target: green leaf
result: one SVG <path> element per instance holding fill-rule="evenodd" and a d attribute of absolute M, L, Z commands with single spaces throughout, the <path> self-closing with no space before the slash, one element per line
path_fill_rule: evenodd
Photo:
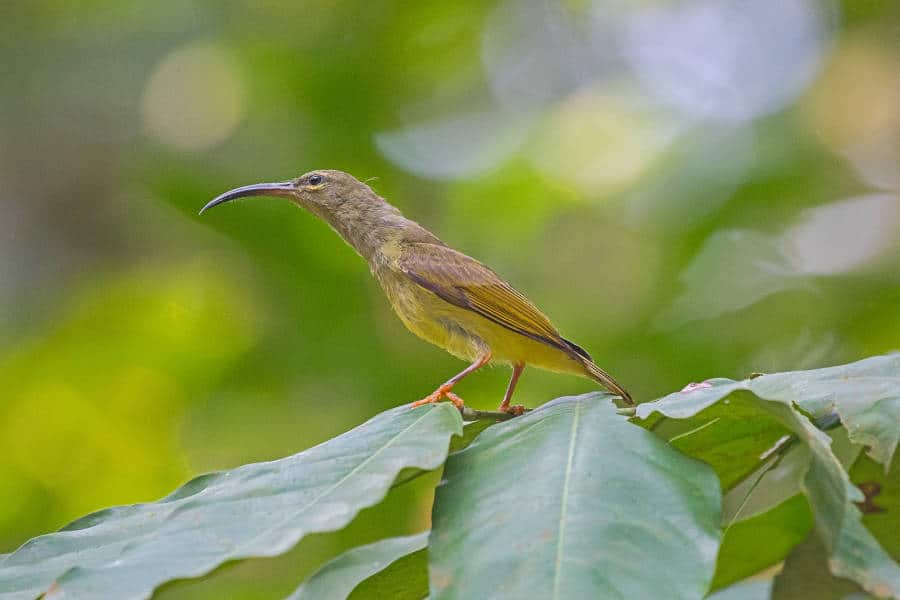
<path fill-rule="evenodd" d="M 844 516 L 845 523 L 839 528 L 831 522 L 819 528 L 820 533 L 825 530 L 824 540 L 831 549 L 831 557 L 828 563 L 832 573 L 838 576 L 849 578 L 859 583 L 863 588 L 879 597 L 900 598 L 900 566 L 884 550 L 861 522 L 858 509 L 852 504 L 847 504 Z"/>
<path fill-rule="evenodd" d="M 361 582 L 382 571 L 401 558 L 427 547 L 429 531 L 410 536 L 385 539 L 368 545 L 353 548 L 329 562 L 317 571 L 299 588 L 287 600 L 345 600 Z"/>
<path fill-rule="evenodd" d="M 493 420 L 483 419 L 481 420 L 465 422 L 462 435 L 460 436 L 455 436 L 451 439 L 449 452 L 453 453 L 461 451 L 468 447 L 486 428 L 494 424 Z"/>
<path fill-rule="evenodd" d="M 747 394 L 736 394 L 724 401 L 713 404 L 692 417 L 684 419 L 661 419 L 653 429 L 654 433 L 668 441 L 677 449 L 690 456 L 701 459 L 712 467 L 719 477 L 722 488 L 727 491 L 743 480 L 763 462 L 760 457 L 789 432 L 779 421 L 761 407 L 757 399 Z"/>
<path fill-rule="evenodd" d="M 774 452 L 769 453 L 762 466 L 727 493 L 723 499 L 723 523 L 727 526 L 763 514 L 801 492 L 805 475 L 808 469 L 810 458 L 810 449 L 804 444 L 792 444 L 781 454 Z M 846 430 L 842 428 L 836 428 L 828 433 L 832 439 L 831 449 L 846 471 L 855 462 L 862 448 L 850 442 Z"/>
<path fill-rule="evenodd" d="M 453 436 L 450 442 L 449 453 L 457 452 L 465 448 L 486 428 L 494 424 L 494 421 L 487 419 L 471 421 L 464 422 L 462 434 Z M 424 469 L 414 468 L 405 468 L 398 476 L 392 487 L 398 487 L 406 484 L 414 480 L 427 473 L 428 471 Z"/>
<path fill-rule="evenodd" d="M 148 597 L 156 586 L 171 579 L 200 576 L 228 560 L 260 556 L 275 556 L 288 550 L 307 534 L 337 530 L 348 524 L 360 510 L 380 502 L 403 467 L 435 469 L 445 461 L 450 437 L 462 433 L 462 422 L 457 410 L 449 404 L 436 404 L 411 411 L 406 405 L 384 412 L 347 433 L 291 457 L 198 477 L 159 502 L 106 509 L 73 522 L 62 531 L 32 539 L 0 563 L 0 600 L 31 599 L 53 588 L 47 597 L 102 598 L 132 599 Z"/>
<path fill-rule="evenodd" d="M 442 483 L 436 493 L 429 553 L 431 590 L 433 598 L 696 598 L 704 596 L 712 577 L 719 543 L 720 493 L 717 478 L 709 467 L 679 453 L 656 436 L 620 417 L 606 395 L 596 393 L 558 399 L 518 418 L 488 428 L 465 450 L 448 458 Z"/>
<path fill-rule="evenodd" d="M 900 437 L 900 353 L 869 358 L 849 364 L 820 369 L 773 374 L 740 381 L 718 378 L 705 381 L 707 387 L 674 393 L 654 402 L 638 405 L 635 415 L 644 420 L 655 410 L 677 419 L 690 417 L 738 390 L 746 390 L 763 399 L 796 404 L 816 418 L 835 410 L 848 431 L 851 443 L 870 446 L 869 455 L 888 468 Z"/>
<path fill-rule="evenodd" d="M 769 456 L 763 467 L 727 493 L 723 499 L 723 523 L 726 529 L 719 555 L 713 589 L 719 588 L 750 576 L 785 559 L 794 547 L 806 537 L 813 527 L 813 519 L 806 497 L 802 495 L 803 479 L 809 467 L 810 451 L 806 445 L 794 442 L 773 469 L 771 464 L 778 460 L 778 454 Z M 860 453 L 860 447 L 849 443 L 845 430 L 838 428 L 828 432 L 832 438 L 832 449 L 846 469 Z"/>
<path fill-rule="evenodd" d="M 852 581 L 837 578 L 828 572 L 828 553 L 817 536 L 811 535 L 803 543 L 796 546 L 784 562 L 784 569 L 776 576 L 772 590 L 772 600 L 804 600 L 809 597 L 818 600 L 865 600 L 871 597 Z"/>
<path fill-rule="evenodd" d="M 750 381 L 750 389 L 761 398 L 789 402 L 793 401 L 815 418 L 836 411 L 848 433 L 851 442 L 869 447 L 868 455 L 888 469 L 900 438 L 900 353 L 883 356 L 876 356 L 845 365 L 822 369 L 775 374 L 761 377 Z"/>
<path fill-rule="evenodd" d="M 793 444 L 781 454 L 777 453 L 769 457 L 760 468 L 723 496 L 723 525 L 727 527 L 735 523 L 750 519 L 766 512 L 801 493 L 803 479 L 808 469 L 810 460 L 810 452 L 807 446 L 800 444 Z"/>
<path fill-rule="evenodd" d="M 688 418 L 738 390 L 746 390 L 765 401 L 761 404 L 799 439 L 810 451 L 808 467 L 803 476 L 802 485 L 814 514 L 817 530 L 830 554 L 829 566 L 832 574 L 853 579 L 875 595 L 900 595 L 900 567 L 892 560 L 860 522 L 860 514 L 854 503 L 863 499 L 863 495 L 850 481 L 845 470 L 831 449 L 831 440 L 794 407 L 795 403 L 820 417 L 823 413 L 823 397 L 830 382 L 835 385 L 834 404 L 854 405 L 854 415 L 868 414 L 874 406 L 881 410 L 891 405 L 882 401 L 897 395 L 898 390 L 890 388 L 900 364 L 896 354 L 825 369 L 762 376 L 738 382 L 720 379 L 707 381 L 708 386 L 680 392 L 637 407 L 636 416 L 645 418 L 656 411 L 673 418 Z M 849 440 L 876 439 L 890 446 L 891 441 L 883 436 L 881 428 L 867 428 L 858 419 L 856 428 L 848 426 Z M 843 385 L 841 381 L 857 381 L 860 389 L 854 398 L 853 386 Z M 892 446 L 884 464 L 889 464 Z M 883 455 L 875 452 L 873 458 Z"/>
<path fill-rule="evenodd" d="M 900 498 L 900 462 L 893 464 L 890 472 L 885 473 L 881 467 L 867 457 L 862 457 L 854 466 L 850 473 L 851 478 L 865 493 L 866 499 L 860 506 L 863 514 L 862 521 L 888 553 L 896 560 L 900 560 Z"/>
<path fill-rule="evenodd" d="M 773 583 L 771 579 L 755 579 L 747 581 L 742 581 L 708 596 L 706 600 L 770 600 L 772 587 Z"/>
<path fill-rule="evenodd" d="M 366 600 L 386 598 L 393 600 L 421 600 L 428 597 L 429 592 L 428 577 L 428 552 L 426 548 L 400 558 L 385 569 L 362 582 L 350 595 L 349 600 Z"/>
<path fill-rule="evenodd" d="M 805 496 L 797 495 L 774 509 L 748 520 L 736 523 L 725 531 L 718 558 L 716 573 L 712 585 L 714 591 L 754 575 L 782 561 L 790 552 L 793 547 L 802 542 L 813 528 L 813 518 Z"/>
<path fill-rule="evenodd" d="M 782 404 L 768 403 L 768 408 L 780 418 L 811 449 L 811 461 L 803 482 L 803 487 L 812 508 L 817 530 L 830 554 L 829 567 L 833 574 L 852 579 L 857 582 L 866 590 L 880 596 L 900 596 L 900 567 L 887 554 L 860 522 L 861 514 L 853 503 L 864 500 L 864 496 L 850 481 L 840 462 L 832 452 L 830 447 L 831 441 L 827 434 L 817 429 L 811 422 L 792 407 L 788 400 Z"/>
<path fill-rule="evenodd" d="M 869 598 L 858 585 L 851 581 L 834 577 L 828 570 L 827 565 L 828 553 L 817 536 L 809 536 L 805 541 L 794 548 L 786 559 L 781 573 L 775 576 L 771 600 L 804 600 L 808 598 L 819 600 L 864 600 Z"/>

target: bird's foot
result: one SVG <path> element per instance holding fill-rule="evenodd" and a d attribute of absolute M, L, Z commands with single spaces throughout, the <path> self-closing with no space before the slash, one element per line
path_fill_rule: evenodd
<path fill-rule="evenodd" d="M 497 411 L 510 414 L 514 416 L 520 416 L 526 412 L 526 408 L 522 405 L 517 405 L 501 404 Z"/>
<path fill-rule="evenodd" d="M 452 387 L 445 384 L 426 397 L 411 404 L 411 408 L 415 408 L 422 405 L 440 402 L 445 398 L 454 404 L 455 407 L 461 411 L 465 408 L 464 400 L 451 391 Z"/>

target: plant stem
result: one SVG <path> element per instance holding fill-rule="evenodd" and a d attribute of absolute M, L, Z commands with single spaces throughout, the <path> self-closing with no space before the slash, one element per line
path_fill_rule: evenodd
<path fill-rule="evenodd" d="M 465 407 L 460 411 L 464 420 L 468 421 L 483 420 L 505 421 L 517 416 L 510 413 L 495 411 L 484 411 Z M 530 412 L 531 409 L 526 409 L 526 412 Z"/>

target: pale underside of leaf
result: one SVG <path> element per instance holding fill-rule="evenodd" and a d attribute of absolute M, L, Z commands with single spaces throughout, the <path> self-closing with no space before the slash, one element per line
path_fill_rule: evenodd
<path fill-rule="evenodd" d="M 845 365 L 812 370 L 772 374 L 739 381 L 721 378 L 711 379 L 706 382 L 710 386 L 671 394 L 651 403 L 637 406 L 636 415 L 643 420 L 655 411 L 662 412 L 673 418 L 687 418 L 738 390 L 747 390 L 762 399 L 796 404 L 815 418 L 834 411 L 839 415 L 853 443 L 869 446 L 869 455 L 888 470 L 900 437 L 900 353 L 868 358 Z"/>
<path fill-rule="evenodd" d="M 845 365 L 821 369 L 774 374 L 750 380 L 750 390 L 761 398 L 796 403 L 815 418 L 833 411 L 838 414 L 852 442 L 869 447 L 868 454 L 888 471 L 894 453 L 900 440 L 900 353 L 869 358 Z"/>

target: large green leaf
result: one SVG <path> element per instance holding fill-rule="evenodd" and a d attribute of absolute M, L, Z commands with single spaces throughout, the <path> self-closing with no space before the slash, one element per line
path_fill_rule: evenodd
<path fill-rule="evenodd" d="M 337 438 L 290 457 L 198 477 L 159 502 L 112 508 L 81 518 L 59 532 L 32 539 L 0 563 L 0 600 L 31 599 L 51 589 L 47 597 L 132 599 L 148 597 L 156 586 L 171 579 L 200 576 L 227 560 L 257 556 L 273 556 L 288 550 L 307 534 L 337 530 L 348 524 L 361 509 L 380 502 L 403 467 L 435 469 L 445 461 L 450 437 L 463 431 L 459 411 L 446 403 L 410 410 L 406 405 L 389 410 Z"/>
<path fill-rule="evenodd" d="M 290 596 L 287 600 L 346 600 L 360 583 L 386 568 L 403 557 L 426 548 L 428 541 L 428 531 L 416 535 L 386 539 L 367 545 L 351 549 L 326 564 L 312 575 L 307 581 Z M 426 590 L 419 598 L 428 594 Z"/>
<path fill-rule="evenodd" d="M 485 430 L 465 451 L 451 455 L 446 464 L 443 483 L 436 493 L 429 553 L 431 591 L 434 598 L 697 598 L 704 596 L 712 577 L 719 543 L 720 493 L 717 478 L 709 467 L 678 452 L 656 436 L 620 417 L 606 395 L 597 393 L 557 399 L 528 414 Z"/>
<path fill-rule="evenodd" d="M 883 356 L 876 356 L 845 365 L 822 369 L 774 374 L 750 380 L 750 390 L 763 399 L 797 402 L 800 407 L 814 417 L 820 417 L 832 411 L 836 411 L 848 432 L 851 442 L 869 447 L 868 455 L 888 469 L 900 438 L 900 353 Z"/>
<path fill-rule="evenodd" d="M 645 418 L 655 412 L 674 418 L 689 418 L 737 390 L 746 390 L 765 401 L 760 404 L 794 434 L 809 449 L 809 462 L 802 479 L 802 487 L 810 502 L 818 532 L 830 554 L 829 567 L 835 575 L 851 578 L 868 591 L 884 596 L 900 594 L 900 567 L 892 560 L 860 522 L 860 514 L 854 503 L 863 500 L 863 495 L 850 481 L 841 463 L 832 451 L 830 439 L 793 406 L 807 406 L 813 414 L 822 414 L 822 396 L 827 382 L 859 381 L 860 392 L 852 401 L 853 387 L 839 384 L 833 398 L 836 407 L 838 397 L 853 405 L 855 415 L 868 414 L 868 407 L 884 407 L 883 399 L 897 394 L 888 384 L 896 379 L 894 371 L 900 367 L 895 354 L 832 368 L 763 376 L 739 382 L 718 379 L 637 407 L 636 415 Z M 868 429 L 857 420 L 856 428 L 848 427 L 849 440 L 876 439 L 888 446 L 892 443 L 881 434 L 882 428 Z M 878 373 L 879 386 L 872 383 L 873 373 Z M 886 456 L 888 463 L 893 449 Z"/>
<path fill-rule="evenodd" d="M 740 381 L 719 378 L 707 380 L 702 387 L 671 394 L 655 402 L 639 405 L 636 411 L 637 417 L 645 419 L 656 410 L 674 418 L 688 418 L 738 390 L 747 390 L 762 399 L 796 404 L 817 418 L 834 410 L 841 418 L 853 443 L 870 446 L 869 456 L 888 467 L 900 437 L 900 354 L 873 357 L 844 365 L 813 370 L 781 373 L 761 376 Z"/>

